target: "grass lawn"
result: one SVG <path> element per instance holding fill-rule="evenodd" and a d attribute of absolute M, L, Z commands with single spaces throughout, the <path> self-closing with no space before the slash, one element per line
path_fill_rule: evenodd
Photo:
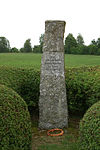
<path fill-rule="evenodd" d="M 32 150 L 79 150 L 78 138 L 79 132 L 78 134 L 79 129 L 79 125 L 80 117 L 70 116 L 69 120 L 69 124 L 67 129 L 62 129 L 64 130 L 64 134 L 61 136 L 56 137 L 52 137 L 47 135 L 47 131 L 43 130 L 38 130 L 38 118 L 33 124 L 32 131 L 33 135 L 32 142 Z"/>
<path fill-rule="evenodd" d="M 70 55 L 72 54 L 68 55 L 66 53 L 65 58 L 65 66 L 68 67 L 73 67 L 88 66 L 93 66 L 100 65 L 100 56 L 92 55 Z"/>
<path fill-rule="evenodd" d="M 19 67 L 33 67 L 37 69 L 40 69 L 41 63 L 41 54 L 27 53 L 0 53 L 0 65 L 12 66 Z M 86 65 L 91 66 L 100 65 L 100 56 L 88 55 L 70 55 L 66 54 L 65 57 L 65 67 L 76 67 L 85 66 L 83 65 L 88 66 Z"/>
<path fill-rule="evenodd" d="M 36 69 L 40 69 L 41 59 L 41 54 L 37 54 L 29 53 L 30 54 L 24 53 L 25 54 L 21 53 L 6 53 L 8 54 L 1 53 L 0 56 L 0 65 L 8 66 L 21 67 L 35 67 Z"/>

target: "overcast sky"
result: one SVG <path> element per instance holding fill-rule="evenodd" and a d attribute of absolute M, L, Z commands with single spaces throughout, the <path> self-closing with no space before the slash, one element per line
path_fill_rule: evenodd
<path fill-rule="evenodd" d="M 11 47 L 15 47 L 19 48 L 23 47 L 23 45 L 26 39 L 30 38 L 31 40 L 32 46 L 39 44 L 39 38 L 41 34 L 45 32 L 45 20 L 65 20 L 66 22 L 65 37 L 70 33 L 72 33 L 76 39 L 78 33 L 81 33 L 84 39 L 85 43 L 86 44 L 90 44 L 91 40 L 96 39 L 96 41 L 99 36 L 100 38 L 100 0 L 0 0 L 0 36 L 4 36 L 5 37 L 9 40 Z"/>

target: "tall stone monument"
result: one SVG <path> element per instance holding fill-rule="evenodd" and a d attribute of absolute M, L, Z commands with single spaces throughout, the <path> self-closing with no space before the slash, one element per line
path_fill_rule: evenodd
<path fill-rule="evenodd" d="M 66 127 L 68 123 L 67 100 L 66 97 L 65 76 L 64 71 L 64 45 L 63 41 L 65 28 L 65 22 L 63 21 L 46 21 L 45 24 L 45 29 L 44 42 L 43 49 L 42 62 L 41 69 L 40 88 L 39 108 L 39 128 L 43 129 L 60 128 Z"/>

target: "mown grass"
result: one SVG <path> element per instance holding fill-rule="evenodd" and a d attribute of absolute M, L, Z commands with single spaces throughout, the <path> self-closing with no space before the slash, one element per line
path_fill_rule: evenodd
<path fill-rule="evenodd" d="M 7 66 L 22 67 L 33 67 L 37 69 L 40 69 L 41 63 L 41 56 L 42 56 L 41 54 L 27 53 L 1 53 L 0 56 L 0 65 Z M 100 56 L 88 55 L 70 55 L 66 54 L 65 57 L 65 67 L 74 67 L 87 66 L 91 66 L 100 65 Z"/>
<path fill-rule="evenodd" d="M 65 58 L 65 66 L 68 67 L 74 67 L 89 66 L 93 66 L 100 65 L 100 56 L 92 55 L 67 55 L 66 53 Z"/>
<path fill-rule="evenodd" d="M 26 53 L 7 53 L 5 54 L 1 53 L 0 56 L 0 65 L 7 66 L 22 67 L 26 67 L 24 68 L 29 67 L 34 67 L 36 69 L 40 69 L 41 59 L 41 54 Z"/>
<path fill-rule="evenodd" d="M 81 117 L 70 116 L 69 119 L 69 125 L 67 129 L 63 129 L 64 131 L 64 132 L 63 136 L 53 137 L 47 135 L 47 131 L 45 130 L 38 130 L 38 122 L 36 125 L 36 123 L 38 120 L 33 123 L 32 131 L 33 131 L 32 149 L 33 150 L 79 150 L 78 135 L 79 137 L 79 122 Z"/>

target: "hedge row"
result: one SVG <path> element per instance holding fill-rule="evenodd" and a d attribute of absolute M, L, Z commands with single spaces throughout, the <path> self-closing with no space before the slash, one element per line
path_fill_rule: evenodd
<path fill-rule="evenodd" d="M 99 100 L 100 100 L 100 67 L 98 66 L 94 67 L 88 67 L 76 68 L 68 69 L 66 72 L 66 81 L 67 97 L 68 101 L 69 109 L 71 112 L 79 112 L 84 113 L 88 108 Z"/>
<path fill-rule="evenodd" d="M 34 106 L 36 107 L 38 103 L 39 95 L 39 90 L 40 76 L 40 72 L 30 68 L 22 68 L 6 67 L 2 66 L 1 68 L 0 66 L 0 84 L 6 85 L 6 86 L 11 88 L 19 94 L 26 102 L 28 106 Z"/>
<path fill-rule="evenodd" d="M 27 105 L 23 99 L 14 91 L 10 88 L 7 87 L 3 85 L 0 85 L 0 150 L 31 150 L 31 141 L 32 137 L 31 128 L 31 124 L 30 117 Z"/>
<path fill-rule="evenodd" d="M 80 123 L 80 133 L 79 131 L 80 135 L 79 139 L 80 141 L 80 150 L 100 150 L 100 101 L 98 102 L 93 105 L 88 109 Z"/>
<path fill-rule="evenodd" d="M 74 112 L 80 112 L 84 113 L 87 109 L 89 107 L 100 99 L 100 67 L 83 67 L 81 68 L 69 68 L 67 69 L 65 74 L 66 76 L 66 83 L 67 95 L 69 111 Z M 40 71 L 35 70 L 32 68 L 18 68 L 4 67 L 0 67 L 0 83 L 12 88 L 14 90 L 25 100 L 29 107 L 30 106 L 38 108 L 39 93 L 40 75 Z"/>

